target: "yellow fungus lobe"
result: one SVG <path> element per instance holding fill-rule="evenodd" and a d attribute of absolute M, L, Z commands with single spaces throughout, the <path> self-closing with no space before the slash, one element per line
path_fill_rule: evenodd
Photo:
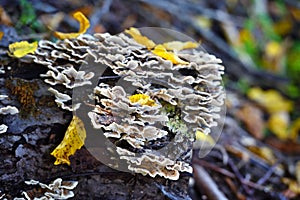
<path fill-rule="evenodd" d="M 81 119 L 76 116 L 73 116 L 73 118 L 69 126 L 68 127 L 64 137 L 62 141 L 54 150 L 51 154 L 52 155 L 57 158 L 54 164 L 54 165 L 65 164 L 71 165 L 70 164 L 69 156 L 74 155 L 77 149 L 80 149 L 84 144 L 84 143 L 86 136 L 86 131 L 84 127 L 84 125 Z"/>
<path fill-rule="evenodd" d="M 54 36 L 60 39 L 67 39 L 76 38 L 80 35 L 85 33 L 90 26 L 90 22 L 89 21 L 82 13 L 78 11 L 73 14 L 73 18 L 77 20 L 80 24 L 80 27 L 78 32 L 76 33 L 66 33 L 58 32 L 54 32 Z"/>
<path fill-rule="evenodd" d="M 139 103 L 140 105 L 155 106 L 157 105 L 154 100 L 151 99 L 148 95 L 142 94 L 137 94 L 130 96 L 129 99 L 131 103 Z"/>
<path fill-rule="evenodd" d="M 23 41 L 19 42 L 16 42 L 9 45 L 9 50 L 8 55 L 19 58 L 23 57 L 28 54 L 30 53 L 34 53 L 38 46 L 38 42 L 36 41 L 32 43 L 30 43 L 27 41 Z"/>

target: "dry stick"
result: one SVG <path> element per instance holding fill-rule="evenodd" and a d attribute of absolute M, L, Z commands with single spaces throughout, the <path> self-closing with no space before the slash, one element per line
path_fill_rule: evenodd
<path fill-rule="evenodd" d="M 223 193 L 219 190 L 217 185 L 216 184 L 210 176 L 204 169 L 204 168 L 198 165 L 195 165 L 193 166 L 194 170 L 195 180 L 197 184 L 195 185 L 197 186 L 199 190 L 203 191 L 204 194 L 211 200 L 227 200 L 227 199 Z"/>
<path fill-rule="evenodd" d="M 213 170 L 219 173 L 229 177 L 231 178 L 235 178 L 235 175 L 231 172 L 225 169 L 221 168 L 218 166 L 210 163 L 203 160 L 201 160 L 194 158 L 193 161 L 193 163 L 195 163 L 206 168 L 208 168 Z"/>
<path fill-rule="evenodd" d="M 220 166 L 215 165 L 203 160 L 201 160 L 194 158 L 193 161 L 193 163 L 195 163 L 199 165 L 212 170 L 217 172 L 230 178 L 236 178 L 235 174 L 225 169 L 218 167 Z M 243 179 L 242 181 L 243 183 L 244 184 L 255 189 L 263 191 L 265 190 L 265 187 L 257 184 L 253 182 L 246 180 Z"/>
<path fill-rule="evenodd" d="M 277 161 L 265 174 L 264 176 L 260 178 L 257 182 L 257 184 L 261 185 L 265 183 L 270 177 L 274 172 L 274 171 L 279 164 L 281 162 Z"/>
<path fill-rule="evenodd" d="M 212 170 L 216 172 L 221 174 L 230 178 L 236 179 L 237 178 L 236 175 L 229 171 L 225 169 L 218 167 L 220 166 L 215 165 L 203 160 L 201 160 L 194 158 L 192 162 L 196 164 Z M 266 187 L 262 185 L 264 183 L 258 184 L 260 183 L 256 183 L 243 179 L 242 178 L 241 182 L 246 185 L 257 190 L 262 191 L 266 191 Z M 276 166 L 273 167 L 276 168 Z M 265 176 L 267 176 L 266 174 Z"/>
<path fill-rule="evenodd" d="M 253 194 L 253 190 L 249 190 L 251 189 L 246 185 L 243 182 L 244 179 L 242 175 L 239 171 L 237 167 L 235 165 L 231 159 L 229 159 L 228 162 L 229 165 L 235 174 L 237 179 L 238 179 L 240 183 L 242 183 L 241 187 L 242 185 L 242 187 L 248 195 L 252 195 Z"/>
<path fill-rule="evenodd" d="M 112 0 L 105 0 L 103 4 L 101 9 L 97 9 L 96 7 L 96 10 L 90 18 L 90 27 L 87 32 L 87 33 L 91 33 L 93 32 L 95 27 L 100 21 L 104 14 L 107 14 L 105 13 L 109 12 L 111 4 L 112 4 Z"/>

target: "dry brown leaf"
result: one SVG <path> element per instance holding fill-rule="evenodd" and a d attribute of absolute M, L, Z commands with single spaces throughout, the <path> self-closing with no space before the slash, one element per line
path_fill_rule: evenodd
<path fill-rule="evenodd" d="M 244 123 L 247 129 L 254 137 L 258 139 L 262 139 L 264 137 L 263 132 L 264 132 L 265 124 L 263 117 L 263 113 L 260 109 L 255 106 L 251 104 L 245 104 L 241 109 L 236 112 L 236 116 Z"/>

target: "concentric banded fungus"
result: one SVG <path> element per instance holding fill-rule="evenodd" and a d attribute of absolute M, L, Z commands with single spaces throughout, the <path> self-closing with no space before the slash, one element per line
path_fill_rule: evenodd
<path fill-rule="evenodd" d="M 0 115 L 6 115 L 11 114 L 9 115 L 14 115 L 20 112 L 19 111 L 15 106 L 13 106 L 7 105 L 9 106 L 1 107 L 0 110 Z M 8 126 L 4 124 L 0 124 L 0 134 L 3 133 L 4 133 L 8 130 Z M 0 101 L 8 97 L 7 95 L 0 95 Z"/>
<path fill-rule="evenodd" d="M 68 199 L 72 197 L 74 197 L 74 193 L 70 190 L 72 190 L 77 186 L 78 182 L 76 181 L 62 181 L 62 179 L 60 178 L 58 178 L 48 185 L 35 180 L 26 181 L 24 182 L 28 185 L 38 185 L 43 189 L 40 189 L 44 192 L 44 196 L 39 198 L 40 199 Z M 33 198 L 36 199 L 38 198 Z"/>
<path fill-rule="evenodd" d="M 129 170 L 138 173 L 147 174 L 153 177 L 159 175 L 172 180 L 179 179 L 179 172 L 192 172 L 189 163 L 190 155 L 195 132 L 199 131 L 208 134 L 213 126 L 217 126 L 216 121 L 219 117 L 220 107 L 223 103 L 225 97 L 221 83 L 221 78 L 224 68 L 221 64 L 221 60 L 214 56 L 196 49 L 180 49 L 175 52 L 180 62 L 167 61 L 167 56 L 159 57 L 160 53 L 155 52 L 139 43 L 124 33 L 114 36 L 106 34 L 82 35 L 75 39 L 67 39 L 54 43 L 47 41 L 41 41 L 35 55 L 31 56 L 35 62 L 47 66 L 49 70 L 46 75 L 46 82 L 52 85 L 61 84 L 68 89 L 79 86 L 74 79 L 79 73 L 82 85 L 96 83 L 93 96 L 87 97 L 96 103 L 88 113 L 93 129 L 99 130 L 99 134 L 103 134 L 117 145 L 117 152 L 122 159 L 127 161 Z M 104 79 L 97 71 L 79 71 L 80 64 L 92 65 L 106 68 L 105 73 L 108 79 Z M 55 93 L 57 98 L 61 99 L 58 91 L 50 90 Z M 97 77 L 98 81 L 92 81 L 93 76 Z M 56 100 L 59 104 L 65 100 Z"/>

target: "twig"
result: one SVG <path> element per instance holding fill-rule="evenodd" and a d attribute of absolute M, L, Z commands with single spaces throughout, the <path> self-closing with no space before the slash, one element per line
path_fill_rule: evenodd
<path fill-rule="evenodd" d="M 241 185 L 244 190 L 248 195 L 252 195 L 253 193 L 252 189 L 251 191 L 250 189 L 247 185 L 243 184 L 244 180 L 243 176 L 241 174 L 231 159 L 229 159 L 228 162 L 229 165 L 235 174 L 237 179 L 238 179 L 241 184 L 242 182 L 242 185 Z"/>
<path fill-rule="evenodd" d="M 265 183 L 270 177 L 274 172 L 274 171 L 280 162 L 278 160 L 265 174 L 264 176 L 260 178 L 257 182 L 257 184 L 261 185 Z"/>
<path fill-rule="evenodd" d="M 230 178 L 236 178 L 235 174 L 225 169 L 221 168 L 218 166 L 207 162 L 203 160 L 195 159 L 193 159 L 193 163 L 195 163 L 206 168 L 210 169 L 219 173 Z M 250 187 L 261 191 L 265 191 L 265 187 L 256 183 L 243 179 L 242 182 L 244 184 Z"/>
<path fill-rule="evenodd" d="M 193 161 L 193 163 L 195 163 L 206 168 L 212 169 L 213 170 L 219 173 L 229 177 L 231 178 L 235 178 L 235 175 L 231 172 L 225 169 L 218 167 L 220 166 L 214 165 L 212 164 L 203 160 L 201 160 L 194 158 Z"/>
<path fill-rule="evenodd" d="M 227 199 L 223 193 L 219 190 L 217 185 L 210 176 L 205 170 L 204 168 L 198 165 L 194 165 L 194 170 L 196 185 L 196 187 L 199 187 L 199 191 L 200 190 L 211 200 L 227 200 Z"/>
<path fill-rule="evenodd" d="M 90 27 L 87 32 L 88 33 L 92 33 L 95 27 L 101 20 L 101 19 L 105 13 L 109 12 L 111 4 L 112 4 L 112 0 L 105 0 L 103 4 L 101 9 L 96 9 L 96 10 L 90 18 Z"/>

